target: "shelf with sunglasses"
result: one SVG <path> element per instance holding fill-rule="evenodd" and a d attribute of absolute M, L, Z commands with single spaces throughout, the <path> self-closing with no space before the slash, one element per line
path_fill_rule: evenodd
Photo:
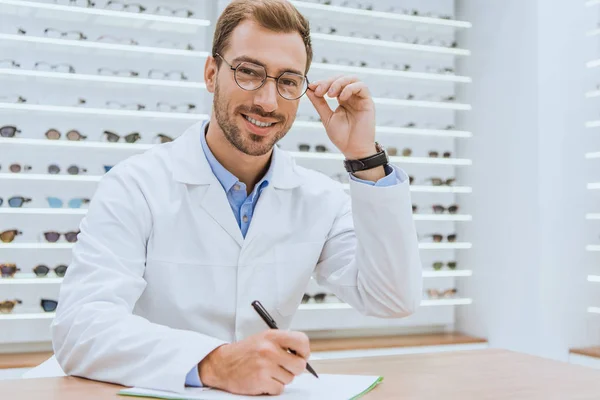
<path fill-rule="evenodd" d="M 60 284 L 68 268 L 68 264 L 58 264 L 54 267 L 43 264 L 38 264 L 31 268 L 31 272 L 26 272 L 16 264 L 12 263 L 0 264 L 0 285 L 47 284 Z"/>
<path fill-rule="evenodd" d="M 126 24 L 134 28 L 185 33 L 195 33 L 200 28 L 210 26 L 210 19 L 205 19 L 208 15 L 207 10 L 198 8 L 202 3 L 195 2 L 189 7 L 181 7 L 165 1 L 156 5 L 148 6 L 149 1 L 143 5 L 133 1 L 105 0 L 61 0 L 47 1 L 0 0 L 0 14 L 9 15 L 20 15 L 25 14 L 30 18 L 61 21 L 64 27 L 74 21 L 95 25 L 117 26 Z"/>
<path fill-rule="evenodd" d="M 33 303 L 27 303 L 17 298 L 12 299 L 0 299 L 0 321 L 7 320 L 32 319 L 50 319 L 54 318 L 56 309 L 58 304 L 57 300 L 42 298 L 39 301 L 38 306 L 33 306 Z"/>
<path fill-rule="evenodd" d="M 348 19 L 355 21 L 360 18 L 365 20 L 369 23 L 380 23 L 384 20 L 389 20 L 395 24 L 401 24 L 414 29 L 443 30 L 462 28 L 472 28 L 471 22 L 456 20 L 453 15 L 453 10 L 445 8 L 441 9 L 423 9 L 421 3 L 418 8 L 401 7 L 389 1 L 345 0 L 307 0 L 297 1 L 290 1 L 307 17 L 319 16 L 329 12 L 337 19 Z"/>

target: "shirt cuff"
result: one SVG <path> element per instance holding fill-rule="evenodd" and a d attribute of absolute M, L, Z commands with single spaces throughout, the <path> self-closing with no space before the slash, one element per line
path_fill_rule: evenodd
<path fill-rule="evenodd" d="M 360 179 L 356 177 L 352 174 L 350 174 L 350 178 L 354 181 L 366 184 L 372 186 L 382 187 L 393 186 L 397 184 L 402 183 L 408 179 L 407 175 L 402 169 L 390 164 L 384 165 L 386 176 L 380 179 L 376 182 L 365 180 Z"/>
<path fill-rule="evenodd" d="M 197 387 L 202 387 L 203 385 L 200 379 L 199 374 L 198 367 L 196 364 L 189 372 L 186 377 L 185 384 L 186 386 Z"/>

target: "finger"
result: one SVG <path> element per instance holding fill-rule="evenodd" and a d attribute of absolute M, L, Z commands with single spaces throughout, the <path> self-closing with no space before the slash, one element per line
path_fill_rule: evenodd
<path fill-rule="evenodd" d="M 348 85 L 344 87 L 340 94 L 338 98 L 341 101 L 345 101 L 349 100 L 352 96 L 356 96 L 360 98 L 370 98 L 370 93 L 367 86 L 364 82 L 360 82 L 355 82 Z"/>
<path fill-rule="evenodd" d="M 312 88 L 317 96 L 318 97 L 322 97 L 326 94 L 333 82 L 344 76 L 342 75 L 337 75 L 326 79 L 314 82 L 310 85 L 309 84 L 309 88 Z"/>
<path fill-rule="evenodd" d="M 322 122 L 326 123 L 330 118 L 333 113 L 333 111 L 329 105 L 326 99 L 322 97 L 318 97 L 315 93 L 309 90 L 307 91 L 307 95 L 320 117 Z"/>
<path fill-rule="evenodd" d="M 301 332 L 291 331 L 291 332 L 279 330 L 273 330 L 279 333 L 273 335 L 273 341 L 278 345 L 284 349 L 291 349 L 295 351 L 297 355 L 307 360 L 310 356 L 310 344 L 307 335 Z"/>
<path fill-rule="evenodd" d="M 302 356 L 296 355 L 289 353 L 286 349 L 282 349 L 282 353 L 278 362 L 280 366 L 296 376 L 301 374 L 305 372 L 306 370 L 307 361 Z"/>
<path fill-rule="evenodd" d="M 273 379 L 284 385 L 288 385 L 289 384 L 294 380 L 295 376 L 294 374 L 282 367 L 278 367 L 277 369 L 273 371 Z"/>
<path fill-rule="evenodd" d="M 260 389 L 254 394 L 260 395 L 264 394 L 269 395 L 278 395 L 282 393 L 284 389 L 285 385 L 274 378 L 269 377 L 269 378 L 264 380 L 264 383 L 260 385 Z"/>
<path fill-rule="evenodd" d="M 327 92 L 327 96 L 332 97 L 338 97 L 344 88 L 350 84 L 354 83 L 359 82 L 358 78 L 354 76 L 343 76 L 333 82 L 332 83 Z"/>

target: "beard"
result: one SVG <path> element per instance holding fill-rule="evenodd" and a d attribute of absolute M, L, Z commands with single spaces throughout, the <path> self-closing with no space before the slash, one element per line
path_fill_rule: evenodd
<path fill-rule="evenodd" d="M 262 156 L 268 154 L 280 139 L 284 137 L 292 126 L 283 125 L 286 118 L 281 114 L 265 112 L 261 107 L 255 106 L 250 107 L 244 106 L 238 106 L 231 114 L 228 102 L 221 97 L 218 82 L 215 87 L 214 100 L 214 112 L 215 118 L 225 137 L 236 149 L 245 154 L 252 156 Z M 267 118 L 272 118 L 278 120 L 277 124 L 281 125 L 281 129 L 272 136 L 262 136 L 256 135 L 250 132 L 244 133 L 236 123 L 235 117 L 240 114 L 247 114 L 252 113 Z"/>

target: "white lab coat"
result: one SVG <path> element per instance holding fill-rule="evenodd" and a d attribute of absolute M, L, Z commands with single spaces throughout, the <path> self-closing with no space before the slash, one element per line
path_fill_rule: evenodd
<path fill-rule="evenodd" d="M 130 158 L 113 168 L 101 181 L 81 228 L 71 264 L 61 287 L 58 310 L 51 327 L 54 351 L 59 364 L 67 374 L 126 385 L 176 391 L 183 389 L 186 374 L 211 351 L 223 343 L 238 341 L 265 329 L 265 324 L 250 305 L 258 299 L 274 317 L 281 329 L 287 329 L 299 305 L 311 275 L 322 285 L 365 315 L 400 318 L 413 313 L 421 301 L 422 273 L 408 182 L 389 187 L 375 187 L 352 181 L 350 197 L 339 184 L 323 174 L 297 166 L 287 153 L 275 147 L 273 159 L 274 171 L 271 181 L 260 196 L 247 236 L 243 238 L 222 187 L 212 172 L 201 147 L 202 124 L 198 123 L 187 130 L 181 138 Z"/>

